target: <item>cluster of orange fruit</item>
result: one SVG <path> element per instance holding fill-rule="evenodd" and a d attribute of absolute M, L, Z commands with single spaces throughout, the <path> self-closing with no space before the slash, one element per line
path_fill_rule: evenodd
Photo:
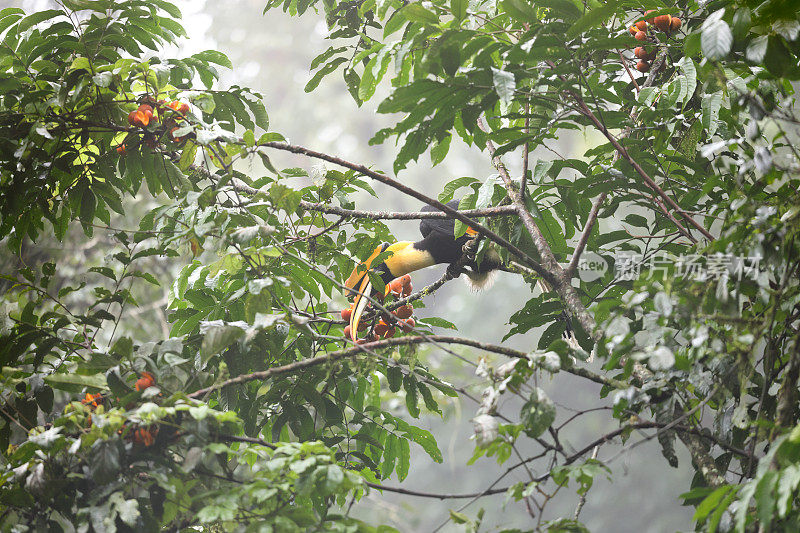
<path fill-rule="evenodd" d="M 178 128 L 177 123 L 183 120 L 184 116 L 190 111 L 190 107 L 186 102 L 174 101 L 168 103 L 164 100 L 156 100 L 150 96 L 146 96 L 136 110 L 131 111 L 128 115 L 128 123 L 132 126 L 141 128 L 145 128 L 152 124 L 157 124 L 159 121 L 159 115 L 163 115 L 167 107 L 178 114 L 178 116 L 168 118 L 164 124 L 165 129 L 169 129 L 170 137 L 176 142 L 182 142 L 185 137 L 177 137 L 173 134 Z M 127 146 L 123 143 L 116 147 L 116 151 L 121 155 L 127 154 Z M 145 142 L 149 145 L 155 145 L 154 138 L 145 133 Z"/>
<path fill-rule="evenodd" d="M 158 426 L 152 426 L 148 428 L 142 427 L 137 427 L 130 436 L 131 441 L 136 444 L 141 446 L 148 447 L 153 444 L 158 433 Z M 90 411 L 94 412 L 99 406 L 103 404 L 105 399 L 101 393 L 92 394 L 86 393 L 84 399 L 80 400 L 82 404 L 87 406 Z M 144 371 L 140 375 L 135 384 L 136 391 L 142 391 L 155 385 L 155 378 L 151 373 Z M 88 426 L 92 426 L 92 417 L 90 413 L 87 419 Z M 120 435 L 125 431 L 125 425 L 117 431 Z"/>
<path fill-rule="evenodd" d="M 144 370 L 135 384 L 135 389 L 138 391 L 142 391 L 150 387 L 155 385 L 155 380 L 152 374 Z"/>
<path fill-rule="evenodd" d="M 93 410 L 97 408 L 103 400 L 103 397 L 101 393 L 94 394 L 86 393 L 85 398 L 80 402 L 83 404 L 89 406 L 90 409 Z"/>
<path fill-rule="evenodd" d="M 649 26 L 655 27 L 657 30 L 668 33 L 681 29 L 682 22 L 680 18 L 668 14 L 657 16 L 636 22 L 635 25 L 628 27 L 629 33 L 638 41 L 644 42 L 649 40 L 648 33 Z M 634 55 L 639 60 L 636 66 L 637 70 L 644 73 L 649 71 L 650 67 L 650 62 L 654 59 L 656 54 L 655 49 L 648 51 L 643 45 L 634 49 Z M 655 10 L 649 10 L 644 14 L 647 15 Z"/>
<path fill-rule="evenodd" d="M 360 344 L 380 339 L 392 338 L 395 334 L 398 326 L 405 332 L 410 332 L 417 324 L 412 317 L 413 311 L 412 305 L 406 304 L 392 311 L 394 320 L 385 315 L 378 317 L 377 323 L 373 320 L 369 325 L 366 320 L 359 323 L 358 331 L 371 330 L 365 338 L 357 338 L 357 331 L 354 335 L 349 324 L 344 329 L 344 337 Z M 413 289 L 410 276 L 407 274 L 391 281 L 387 286 L 388 290 L 387 295 L 398 299 L 409 296 Z M 349 323 L 353 310 L 353 305 L 341 312 L 342 319 Z M 384 296 L 377 294 L 375 298 L 382 301 Z"/>
<path fill-rule="evenodd" d="M 132 440 L 135 444 L 146 447 L 152 446 L 158 433 L 158 426 L 152 426 L 150 427 L 139 427 L 133 432 Z"/>
<path fill-rule="evenodd" d="M 141 104 L 137 109 L 130 112 L 128 116 L 128 123 L 132 126 L 143 128 L 147 127 L 152 122 L 157 122 L 158 118 L 154 116 L 154 111 L 152 106 L 148 104 Z"/>

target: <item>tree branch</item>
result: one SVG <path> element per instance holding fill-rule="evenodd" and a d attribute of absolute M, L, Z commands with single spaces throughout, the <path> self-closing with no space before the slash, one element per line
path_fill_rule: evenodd
<path fill-rule="evenodd" d="M 196 391 L 189 394 L 189 398 L 197 398 L 218 390 L 231 386 L 258 380 L 262 381 L 278 375 L 295 373 L 302 370 L 357 355 L 363 352 L 370 351 L 402 345 L 411 345 L 429 343 L 455 344 L 473 347 L 484 351 L 501 354 L 513 358 L 528 359 L 527 353 L 502 346 L 479 342 L 474 340 L 451 336 L 435 335 L 402 337 L 368 342 L 353 347 L 328 353 L 317 357 L 306 359 L 278 367 L 273 367 L 266 370 L 237 376 Z M 582 368 L 563 368 L 564 371 L 600 384 L 623 389 L 628 388 L 628 384 L 621 381 L 603 376 Z"/>
<path fill-rule="evenodd" d="M 567 93 L 576 101 L 582 112 L 603 134 L 622 157 L 627 160 L 640 176 L 648 187 L 664 200 L 671 208 L 679 213 L 687 222 L 698 230 L 710 241 L 715 241 L 714 237 L 700 224 L 692 217 L 683 211 L 680 207 L 649 175 L 629 153 L 625 147 L 614 137 L 606 127 L 587 106 L 581 97 L 568 90 L 567 89 Z M 696 240 L 687 232 L 686 236 L 696 242 Z"/>
<path fill-rule="evenodd" d="M 461 221 L 473 228 L 476 232 L 506 249 L 548 281 L 553 282 L 553 275 L 524 252 L 510 242 L 476 221 L 451 208 L 435 199 L 425 195 L 383 174 L 373 171 L 365 166 L 349 162 L 340 158 L 291 144 L 278 142 L 263 142 L 259 146 L 288 152 L 326 161 L 353 170 L 402 192 L 442 211 L 451 217 Z"/>
<path fill-rule="evenodd" d="M 486 145 L 495 166 L 499 172 L 511 201 L 532 239 L 541 257 L 542 263 L 545 269 L 552 273 L 550 279 L 544 278 L 556 291 L 564 304 L 578 320 L 583 328 L 596 342 L 600 340 L 602 334 L 597 328 L 593 317 L 589 314 L 577 293 L 566 278 L 549 245 L 536 224 L 523 199 L 520 191 L 516 188 L 508 171 L 499 157 L 495 156 L 496 150 L 493 143 L 487 139 Z M 487 133 L 489 133 L 480 116 L 477 121 L 480 128 Z"/>
<path fill-rule="evenodd" d="M 337 215 L 352 218 L 364 218 L 374 220 L 401 220 L 442 219 L 453 218 L 444 212 L 378 212 L 351 210 L 325 204 L 301 201 L 299 205 L 303 209 Z M 461 210 L 460 213 L 468 217 L 482 217 L 505 216 L 516 214 L 515 209 L 511 206 L 499 206 L 482 209 Z"/>
<path fill-rule="evenodd" d="M 505 493 L 510 487 L 496 488 L 491 488 L 477 493 L 455 494 L 448 494 L 432 493 L 410 490 L 397 487 L 392 487 L 370 482 L 365 482 L 366 485 L 379 490 L 393 492 L 411 496 L 443 500 L 448 499 L 460 499 L 479 498 L 484 496 Z"/>

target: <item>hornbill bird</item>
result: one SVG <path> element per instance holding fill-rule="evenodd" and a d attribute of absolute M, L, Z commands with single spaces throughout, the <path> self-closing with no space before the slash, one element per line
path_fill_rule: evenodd
<path fill-rule="evenodd" d="M 355 268 L 345 282 L 350 297 L 355 296 L 350 322 L 351 332 L 355 337 L 361 316 L 368 302 L 364 295 L 374 295 L 367 271 L 378 273 L 387 287 L 391 281 L 411 272 L 430 266 L 443 263 L 454 264 L 464 255 L 463 247 L 476 233 L 472 228 L 468 228 L 465 234 L 455 239 L 455 220 L 450 218 L 443 219 L 422 219 L 419 227 L 423 238 L 418 241 L 400 241 L 392 244 L 384 243 L 375 249 L 369 257 Z M 499 254 L 490 247 L 479 265 L 473 258 L 469 259 L 464 270 L 473 286 L 479 288 L 486 284 L 492 271 L 496 270 L 502 266 Z M 392 253 L 383 263 L 376 266 L 371 263 L 380 254 L 387 251 Z M 458 210 L 459 200 L 454 200 L 447 203 L 448 207 Z M 433 206 L 425 206 L 421 210 L 427 212 L 438 211 Z"/>

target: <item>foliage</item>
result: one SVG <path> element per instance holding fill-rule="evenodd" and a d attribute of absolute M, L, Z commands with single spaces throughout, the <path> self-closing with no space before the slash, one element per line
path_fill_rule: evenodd
<path fill-rule="evenodd" d="M 698 529 L 797 529 L 800 460 L 797 421 L 800 368 L 799 153 L 793 82 L 800 78 L 800 23 L 785 1 L 574 2 L 570 0 L 479 2 L 447 1 L 269 2 L 294 16 L 314 8 L 324 12 L 333 46 L 313 61 L 309 91 L 338 69 L 357 103 L 371 99 L 384 78 L 392 85 L 378 112 L 400 114 L 395 126 L 375 133 L 372 143 L 397 139 L 396 174 L 427 152 L 434 166 L 444 160 L 455 135 L 495 159 L 500 176 L 457 178 L 437 195 L 441 202 L 460 197 L 460 209 L 512 206 L 516 216 L 482 216 L 468 220 L 481 234 L 478 259 L 492 246 L 533 293 L 544 276 L 551 286 L 513 315 L 507 338 L 538 330 L 538 343 L 525 353 L 432 333 L 449 322 L 436 318 L 395 339 L 354 346 L 343 342 L 341 285 L 356 263 L 392 236 L 380 217 L 357 211 L 351 196 L 377 180 L 431 203 L 436 201 L 364 166 L 288 144 L 272 130 L 260 95 L 242 88 L 219 89 L 217 67 L 232 67 L 224 54 L 211 50 L 178 60 L 158 56 L 161 47 L 184 35 L 175 6 L 165 0 L 64 0 L 60 9 L 27 14 L 13 8 L 0 11 L 0 234 L 20 262 L 5 278 L 0 344 L 2 376 L 0 503 L 2 529 L 129 530 L 208 528 L 255 530 L 386 530 L 349 517 L 350 505 L 394 475 L 401 482 L 409 475 L 412 444 L 440 463 L 444 459 L 432 434 L 414 423 L 463 390 L 442 381 L 424 364 L 419 344 L 462 344 L 512 357 L 504 366 L 477 366 L 486 387 L 475 420 L 475 461 L 488 456 L 503 464 L 524 449 L 540 449 L 511 469 L 537 461 L 539 476 L 499 490 L 530 508 L 535 530 L 584 531 L 577 516 L 596 478 L 615 475 L 597 449 L 640 428 L 659 441 L 667 464 L 677 466 L 676 440 L 688 447 L 696 475 L 683 500 L 695 506 Z M 541 374 L 563 371 L 600 384 L 618 429 L 567 451 L 558 438 L 563 425 L 582 420 L 584 410 L 557 426 L 558 409 L 537 384 Z M 24 251 L 39 239 L 65 240 L 79 225 L 88 240 L 100 233 L 113 240 L 106 256 L 72 279 L 61 275 L 57 257 L 26 264 Z M 165 296 L 170 329 L 160 338 L 140 335 L 133 284 L 156 286 Z M 645 46 L 653 56 L 646 76 L 633 73 L 631 24 L 663 15 L 679 16 L 680 30 L 661 31 L 648 22 Z M 536 158 L 549 143 L 571 129 L 603 138 L 575 157 Z M 275 168 L 269 156 L 276 149 L 326 160 L 337 169 Z M 575 516 L 550 516 L 545 505 L 570 482 L 579 503 Z M 119 226 L 134 197 L 150 196 L 159 203 L 131 229 Z M 174 277 L 152 269 L 147 259 L 185 258 Z M 590 252 L 606 262 L 607 270 L 587 278 L 580 266 Z M 476 531 L 482 521 L 453 510 L 450 520 Z M 521 397 L 520 413 L 501 413 L 500 398 Z M 576 331 L 577 344 L 561 339 L 569 321 Z M 602 373 L 587 370 L 589 354 L 603 363 Z M 509 173 L 499 157 L 519 161 Z"/>

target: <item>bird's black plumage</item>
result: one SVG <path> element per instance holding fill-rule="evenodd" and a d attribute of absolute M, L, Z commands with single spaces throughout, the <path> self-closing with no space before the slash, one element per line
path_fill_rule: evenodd
<path fill-rule="evenodd" d="M 455 220 L 451 218 L 443 219 L 422 219 L 419 228 L 423 239 L 413 244 L 416 249 L 428 251 L 433 256 L 436 263 L 452 263 L 458 260 L 461 256 L 464 244 L 472 237 L 466 234 L 456 239 L 454 238 Z M 453 200 L 447 203 L 448 207 L 457 210 L 459 205 L 459 200 Z M 420 209 L 424 212 L 435 212 L 439 210 L 434 207 L 427 205 Z"/>

